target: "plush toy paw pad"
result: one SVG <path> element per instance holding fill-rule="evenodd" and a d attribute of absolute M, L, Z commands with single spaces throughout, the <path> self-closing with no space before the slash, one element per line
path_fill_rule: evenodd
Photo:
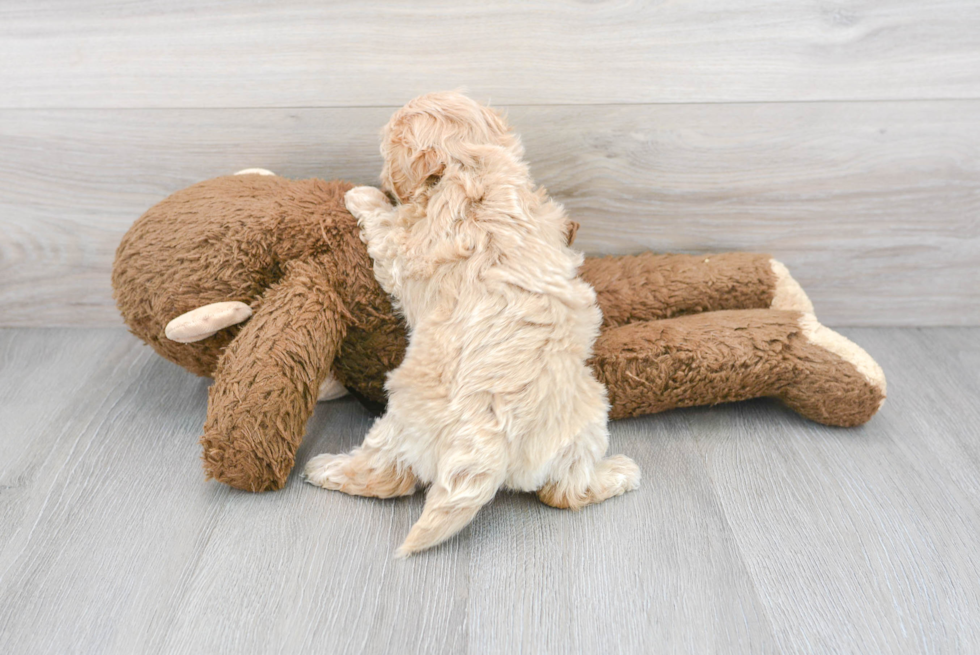
<path fill-rule="evenodd" d="M 860 347 L 842 335 L 822 325 L 811 315 L 803 315 L 800 320 L 800 324 L 808 341 L 836 355 L 853 366 L 866 378 L 868 382 L 879 390 L 883 401 L 886 394 L 886 380 L 882 369 L 870 355 Z"/>
<path fill-rule="evenodd" d="M 806 314 L 814 314 L 814 309 L 812 303 L 798 282 L 793 278 L 785 265 L 774 259 L 770 259 L 770 266 L 776 281 L 773 297 L 770 308 L 775 310 L 796 311 Z"/>

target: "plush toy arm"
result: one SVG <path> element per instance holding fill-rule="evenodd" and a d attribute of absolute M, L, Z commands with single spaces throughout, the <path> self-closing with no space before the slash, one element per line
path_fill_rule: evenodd
<path fill-rule="evenodd" d="M 335 276 L 329 266 L 321 262 L 294 261 L 287 265 L 284 277 L 253 304 L 253 316 L 227 348 L 219 361 L 209 393 L 208 412 L 202 439 L 204 465 L 208 476 L 240 489 L 255 491 L 279 489 L 284 485 L 294 463 L 295 453 L 304 436 L 307 422 L 313 411 L 321 382 L 326 378 L 345 333 L 344 308 L 330 282 Z"/>
<path fill-rule="evenodd" d="M 182 343 L 194 343 L 213 336 L 220 330 L 242 322 L 251 317 L 252 311 L 248 305 L 237 301 L 228 301 L 209 304 L 183 314 L 169 322 L 165 329 L 165 335 L 170 340 Z M 329 372 L 319 387 L 318 402 L 333 400 L 346 396 L 350 392 Z"/>
<path fill-rule="evenodd" d="M 720 310 L 749 309 L 778 309 L 813 313 L 813 307 L 806 295 L 782 264 L 767 255 L 746 253 L 728 253 L 704 255 L 682 255 L 642 253 L 638 255 L 587 258 L 581 270 L 582 277 L 595 288 L 606 327 L 624 325 L 631 322 L 661 319 L 688 314 Z"/>
<path fill-rule="evenodd" d="M 806 418 L 829 425 L 852 426 L 867 422 L 884 402 L 886 391 L 884 374 L 871 357 L 857 345 L 816 322 L 812 315 L 779 310 L 738 310 L 707 313 L 604 329 L 596 343 L 593 363 L 598 379 L 607 386 L 611 406 L 610 417 L 615 419 L 663 411 L 678 407 L 700 406 L 763 397 L 776 397 Z"/>

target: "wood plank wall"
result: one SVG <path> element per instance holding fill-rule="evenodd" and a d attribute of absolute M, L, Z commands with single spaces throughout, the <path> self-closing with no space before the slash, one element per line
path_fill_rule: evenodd
<path fill-rule="evenodd" d="M 419 92 L 462 87 L 478 99 L 505 108 L 525 141 L 532 171 L 583 225 L 578 244 L 590 253 L 751 250 L 768 252 L 785 261 L 811 295 L 822 319 L 832 325 L 980 325 L 980 3 L 973 1 L 694 0 L 674 2 L 330 2 L 276 1 L 71 2 L 54 0 L 8 0 L 0 5 L 0 326 L 120 325 L 108 287 L 112 255 L 121 235 L 142 211 L 173 191 L 205 178 L 259 165 L 291 177 L 319 176 L 372 184 L 380 168 L 376 134 L 394 109 Z"/>

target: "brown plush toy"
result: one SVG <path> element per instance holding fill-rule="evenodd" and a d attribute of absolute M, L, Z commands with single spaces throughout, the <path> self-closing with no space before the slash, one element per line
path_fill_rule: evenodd
<path fill-rule="evenodd" d="M 354 218 L 344 208 L 344 194 L 352 185 L 315 179 L 293 181 L 263 173 L 214 178 L 178 192 L 151 208 L 131 227 L 118 248 L 113 275 L 116 302 L 130 330 L 164 357 L 198 375 L 213 377 L 202 444 L 207 475 L 237 488 L 253 491 L 279 489 L 285 484 L 322 385 L 333 378 L 367 403 L 384 403 L 384 376 L 401 362 L 407 341 L 404 327 L 378 283 Z M 685 407 L 764 397 L 777 398 L 807 418 L 829 425 L 852 426 L 867 422 L 886 398 L 883 371 L 861 348 L 815 321 L 809 300 L 782 265 L 765 255 L 735 253 L 700 256 L 647 254 L 587 259 L 580 273 L 595 288 L 604 319 L 592 362 L 597 376 L 608 388 L 612 419 Z"/>

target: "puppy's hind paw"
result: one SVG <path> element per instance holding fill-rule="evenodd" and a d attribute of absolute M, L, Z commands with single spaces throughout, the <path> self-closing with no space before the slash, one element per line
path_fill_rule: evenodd
<path fill-rule="evenodd" d="M 637 489 L 640 483 L 641 475 L 638 465 L 631 459 L 623 455 L 614 455 L 598 463 L 596 467 L 597 477 L 604 479 L 612 495 L 619 495 Z"/>
<path fill-rule="evenodd" d="M 639 468 L 634 461 L 624 455 L 616 455 L 599 461 L 589 473 L 588 486 L 583 488 L 582 480 L 568 479 L 550 482 L 537 491 L 538 498 L 547 505 L 562 509 L 578 510 L 587 505 L 600 503 L 608 499 L 638 489 L 641 476 Z"/>

